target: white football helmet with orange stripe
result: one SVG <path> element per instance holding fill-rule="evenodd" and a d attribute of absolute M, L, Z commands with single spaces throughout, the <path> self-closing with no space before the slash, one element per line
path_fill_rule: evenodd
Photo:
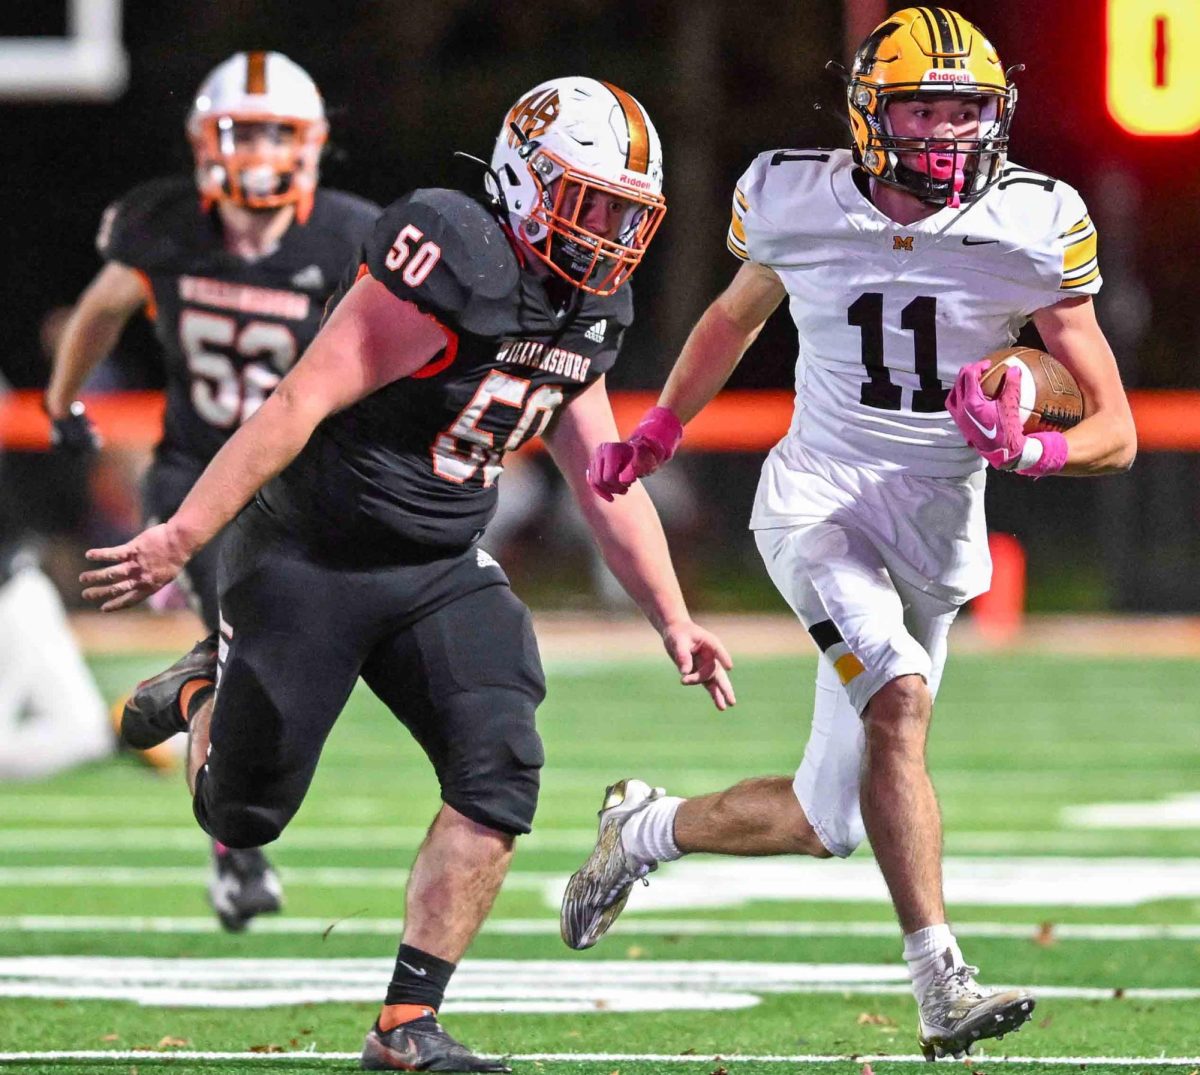
<path fill-rule="evenodd" d="M 614 293 L 638 266 L 665 213 L 662 152 L 659 137 L 642 104 L 616 86 L 585 77 L 566 77 L 546 81 L 522 96 L 507 114 L 492 156 L 488 190 L 500 199 L 515 233 L 542 263 L 579 288 L 602 296 Z M 615 237 L 602 236 L 584 226 L 580 219 L 584 205 L 598 195 L 628 202 L 624 220 Z"/>
<path fill-rule="evenodd" d="M 214 69 L 199 87 L 186 125 L 195 156 L 197 183 L 206 206 L 224 200 L 250 208 L 269 209 L 295 203 L 298 220 L 303 223 L 310 213 L 318 179 L 319 159 L 328 131 L 322 98 L 312 78 L 302 68 L 278 52 L 238 52 Z"/>

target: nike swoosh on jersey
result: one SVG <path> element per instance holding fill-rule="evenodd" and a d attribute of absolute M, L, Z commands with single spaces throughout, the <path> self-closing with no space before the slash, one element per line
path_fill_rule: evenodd
<path fill-rule="evenodd" d="M 998 430 L 998 423 L 990 428 L 983 425 L 967 410 L 966 415 L 971 422 L 988 438 L 994 438 Z"/>
<path fill-rule="evenodd" d="M 995 239 L 975 240 L 968 237 L 963 237 L 961 241 L 963 245 L 972 246 L 994 244 L 998 243 L 1000 241 Z"/>

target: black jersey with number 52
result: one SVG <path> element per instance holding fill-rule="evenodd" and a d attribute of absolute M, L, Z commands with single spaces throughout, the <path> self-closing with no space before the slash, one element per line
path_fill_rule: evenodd
<path fill-rule="evenodd" d="M 385 211 L 364 247 L 359 267 L 344 280 L 342 294 L 364 273 L 383 283 L 397 296 L 437 319 L 450 337 L 447 347 L 414 375 L 393 382 L 323 422 L 296 461 L 262 491 L 259 502 L 279 518 L 321 544 L 370 556 L 423 546 L 434 552 L 462 549 L 479 537 L 495 509 L 496 487 L 505 454 L 543 432 L 555 414 L 614 364 L 624 332 L 633 318 L 628 286 L 606 298 L 574 290 L 564 310 L 556 311 L 541 278 L 528 268 L 492 212 L 462 192 L 427 188 L 401 198 Z"/>
<path fill-rule="evenodd" d="M 105 211 L 97 238 L 100 255 L 139 272 L 147 293 L 147 310 L 165 354 L 167 405 L 159 456 L 182 457 L 201 469 L 236 428 L 255 411 L 317 332 L 326 302 L 381 211 L 376 204 L 343 192 L 319 188 L 309 221 L 289 227 L 273 253 L 251 262 L 226 251 L 216 212 L 203 213 L 194 183 L 186 177 L 157 179 L 140 185 Z"/>

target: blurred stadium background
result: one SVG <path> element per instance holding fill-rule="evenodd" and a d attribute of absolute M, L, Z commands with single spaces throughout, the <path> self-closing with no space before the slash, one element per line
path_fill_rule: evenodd
<path fill-rule="evenodd" d="M 478 171 L 450 155 L 457 148 L 487 156 L 502 112 L 523 88 L 556 72 L 589 72 L 632 88 L 646 104 L 665 138 L 670 214 L 634 286 L 639 320 L 611 382 L 620 391 L 658 387 L 690 325 L 736 268 L 723 243 L 732 185 L 751 157 L 765 146 L 846 145 L 838 84 L 822 69 L 892 8 L 882 0 L 731 4 L 718 0 L 606 0 L 508 3 L 431 0 L 353 4 L 163 0 L 122 10 L 120 0 L 46 0 L 0 10 L 3 127 L 10 150 L 0 180 L 6 253 L 0 361 L 13 388 L 38 390 L 47 378 L 46 350 L 69 305 L 99 266 L 92 240 L 104 205 L 141 179 L 190 168 L 182 126 L 195 87 L 210 68 L 234 50 L 266 46 L 288 53 L 313 74 L 330 107 L 332 134 L 324 181 L 385 203 L 416 186 L 475 186 Z M 1046 611 L 1195 612 L 1200 606 L 1200 369 L 1194 252 L 1200 245 L 1200 102 L 1181 58 L 1200 37 L 1194 3 L 1068 0 L 1037 6 L 1015 0 L 961 0 L 960 11 L 984 25 L 1007 64 L 1023 63 L 1013 159 L 1064 178 L 1081 190 L 1098 224 L 1106 285 L 1097 305 L 1138 408 L 1142 452 L 1131 474 L 1098 482 L 1030 482 L 995 474 L 988 485 L 993 530 L 1014 535 L 1028 553 L 1030 609 Z M 718 424 L 657 491 L 671 531 L 690 550 L 680 566 L 698 608 L 782 611 L 744 527 L 763 449 L 785 429 L 794 350 L 793 326 L 780 312 L 737 372 L 730 387 L 764 394 Z M 112 448 L 96 465 L 66 463 L 35 450 L 45 433 L 33 396 L 10 400 L 0 428 L 9 444 L 8 476 L 31 528 L 43 538 L 49 570 L 74 605 L 78 550 L 136 530 L 135 480 L 154 430 L 116 410 L 107 430 Z M 531 458 L 505 499 L 514 513 L 496 539 L 520 589 L 536 607 L 590 604 L 587 542 L 560 518 L 558 486 L 541 459 Z M 155 389 L 162 381 L 152 336 L 143 323 L 128 332 L 91 389 Z M 1128 22 L 1113 36 L 1106 32 L 1107 9 Z"/>
<path fill-rule="evenodd" d="M 1139 1072 L 1200 1067 L 1200 828 L 1195 703 L 1200 665 L 1200 294 L 1193 265 L 1200 242 L 1200 90 L 1193 74 L 1200 36 L 1197 0 L 957 0 L 955 7 L 986 29 L 1007 64 L 1024 64 L 1012 157 L 1076 185 L 1097 221 L 1105 286 L 1097 304 L 1134 400 L 1142 451 L 1131 473 L 1094 482 L 989 477 L 989 512 L 1003 570 L 990 616 L 968 617 L 954 645 L 931 759 L 946 815 L 956 925 L 993 980 L 1043 989 L 1036 1030 L 1017 1045 L 1045 1060 L 1021 1071 Z M 109 443 L 98 459 L 72 462 L 49 455 L 39 401 L 56 327 L 100 264 L 92 242 L 104 206 L 142 179 L 191 168 L 182 126 L 196 85 L 214 65 L 238 49 L 279 49 L 313 74 L 331 111 L 331 145 L 323 181 L 386 203 L 414 186 L 475 186 L 480 175 L 451 152 L 489 153 L 501 115 L 523 89 L 561 73 L 610 78 L 643 100 L 664 137 L 669 215 L 634 285 L 638 319 L 614 376 L 624 431 L 665 376 L 690 325 L 736 269 L 723 244 L 733 184 L 753 155 L 766 147 L 846 145 L 839 84 L 822 70 L 900 3 L 883 0 L 381 0 L 41 1 L 0 4 L 0 205 L 4 242 L 0 431 L 9 496 L 60 588 L 108 701 L 195 637 L 189 614 L 105 616 L 80 610 L 76 580 L 85 547 L 119 541 L 139 529 L 136 482 L 154 441 L 159 362 L 147 325 L 131 327 L 86 393 Z M 489 537 L 538 620 L 552 686 L 541 720 L 549 757 L 539 825 L 472 956 L 480 975 L 500 959 L 541 960 L 524 973 L 556 984 L 462 979 L 454 1028 L 486 1051 L 557 1054 L 555 1071 L 610 1075 L 616 1062 L 581 1060 L 579 1050 L 637 1053 L 622 1073 L 724 1072 L 731 1053 L 754 1054 L 761 1070 L 859 1073 L 872 1053 L 912 1053 L 911 1002 L 891 974 L 899 951 L 889 910 L 865 853 L 812 874 L 804 863 L 711 873 L 691 860 L 643 893 L 599 958 L 568 956 L 556 938 L 556 891 L 590 843 L 599 790 L 628 765 L 686 795 L 794 763 L 807 717 L 813 654 L 767 579 L 745 526 L 762 455 L 788 422 L 795 339 L 787 314 L 778 314 L 734 376 L 729 397 L 692 431 L 682 458 L 654 485 L 693 607 L 720 628 L 739 661 L 736 730 L 675 689 L 647 627 L 603 614 L 622 612 L 542 455 L 531 453 L 505 474 L 502 528 Z M 0 1050 L 0 1062 L 23 1072 L 75 1072 L 68 1050 L 234 1050 L 235 1060 L 172 1070 L 243 1071 L 253 1054 L 314 1047 L 313 1061 L 352 1059 L 391 952 L 405 867 L 437 799 L 425 761 L 363 691 L 332 737 L 312 796 L 278 848 L 289 912 L 238 937 L 222 936 L 202 902 L 206 852 L 180 789 L 114 758 L 35 785 L 0 785 Z M 152 975 L 194 975 L 149 962 L 180 956 L 255 958 L 256 974 L 298 975 L 319 994 L 334 972 L 271 962 L 281 957 L 338 957 L 338 1003 L 199 1013 Z M 656 998 L 727 976 L 732 957 L 755 1012 L 648 1009 L 622 989 L 641 980 Z M 811 985 L 799 970 L 814 960 L 853 960 L 885 977 Z M 511 1014 L 513 998 L 551 992 L 560 1013 L 610 1010 L 599 1018 Z M 143 981 L 86 957 L 144 957 Z M 771 985 L 778 967 L 800 977 Z"/>

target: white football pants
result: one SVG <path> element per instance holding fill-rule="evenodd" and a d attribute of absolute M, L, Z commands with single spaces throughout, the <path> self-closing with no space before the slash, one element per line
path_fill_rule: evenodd
<path fill-rule="evenodd" d="M 935 696 L 946 658 L 948 633 L 959 606 L 937 598 L 890 572 L 880 551 L 864 533 L 828 519 L 814 524 L 755 530 L 756 542 L 773 581 L 823 653 L 818 668 L 811 733 L 793 785 L 800 804 L 823 845 L 834 855 L 846 857 L 866 838 L 859 803 L 859 781 L 866 740 L 860 715 L 873 695 L 888 682 L 902 675 L 921 674 Z"/>
<path fill-rule="evenodd" d="M 78 764 L 106 757 L 115 750 L 115 738 L 106 707 L 69 627 L 58 592 L 39 569 L 27 566 L 0 587 L 0 779 L 27 779 L 47 776 Z"/>

